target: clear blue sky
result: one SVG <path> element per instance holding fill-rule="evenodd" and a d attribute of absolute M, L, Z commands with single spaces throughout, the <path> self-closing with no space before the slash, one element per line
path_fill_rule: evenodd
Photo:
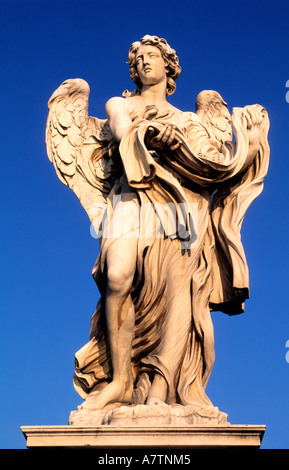
<path fill-rule="evenodd" d="M 267 108 L 271 122 L 270 134 L 271 162 L 263 193 L 251 206 L 244 221 L 242 235 L 250 270 L 251 297 L 246 304 L 246 314 L 234 317 L 214 312 L 216 362 L 207 390 L 214 404 L 229 415 L 228 421 L 235 424 L 267 424 L 262 448 L 289 448 L 289 364 L 285 359 L 289 334 L 288 289 L 288 245 L 289 103 L 285 101 L 286 83 L 288 79 L 289 5 L 287 1 L 249 1 L 235 2 L 148 0 L 144 2 L 122 1 L 11 1 L 0 1 L 1 110 L 0 114 L 1 150 L 1 329 L 0 448 L 26 448 L 25 440 L 20 430 L 20 425 L 42 425 L 67 424 L 69 413 L 82 401 L 72 386 L 74 353 L 88 341 L 90 319 L 98 298 L 98 292 L 90 274 L 98 252 L 98 242 L 90 236 L 89 220 L 73 193 L 60 183 L 46 155 L 44 136 L 47 114 L 47 101 L 54 90 L 67 78 L 83 78 L 91 85 L 90 114 L 103 119 L 106 100 L 133 86 L 128 74 L 127 55 L 130 44 L 148 33 L 165 37 L 178 54 L 183 69 L 170 102 L 184 111 L 193 110 L 195 97 L 202 89 L 218 90 L 231 107 L 259 103 Z"/>

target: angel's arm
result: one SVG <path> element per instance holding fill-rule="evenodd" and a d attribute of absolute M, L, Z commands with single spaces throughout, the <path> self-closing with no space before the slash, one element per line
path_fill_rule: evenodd
<path fill-rule="evenodd" d="M 114 138 L 119 142 L 120 142 L 125 132 L 132 122 L 128 112 L 127 105 L 125 98 L 119 97 L 112 97 L 106 104 L 105 109 L 108 120 L 109 126 Z"/>

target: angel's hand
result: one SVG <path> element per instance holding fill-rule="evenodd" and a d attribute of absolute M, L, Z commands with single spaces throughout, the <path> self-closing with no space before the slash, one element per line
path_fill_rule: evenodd
<path fill-rule="evenodd" d="M 244 108 L 244 115 L 247 121 L 247 129 L 250 130 L 254 128 L 259 128 L 263 120 L 263 115 L 260 109 L 253 105 L 249 105 Z"/>
<path fill-rule="evenodd" d="M 263 108 L 253 105 L 249 105 L 244 108 L 244 116 L 247 122 L 247 132 L 249 140 L 248 157 L 250 161 L 255 157 L 259 149 L 260 143 L 260 127 L 262 123 L 264 117 L 261 111 Z"/>
<path fill-rule="evenodd" d="M 176 136 L 176 126 L 175 126 L 171 124 L 166 124 L 161 131 L 156 134 L 155 133 L 155 129 L 153 129 L 154 133 L 154 134 L 151 139 L 151 143 L 153 147 L 163 147 L 162 143 L 169 147 L 171 151 L 174 151 L 180 147 L 181 142 Z"/>

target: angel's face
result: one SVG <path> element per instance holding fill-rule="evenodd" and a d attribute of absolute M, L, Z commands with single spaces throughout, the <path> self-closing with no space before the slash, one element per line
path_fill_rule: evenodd
<path fill-rule="evenodd" d="M 148 86 L 157 84 L 166 79 L 166 65 L 160 50 L 156 47 L 151 45 L 141 45 L 136 54 L 136 69 L 142 84 Z"/>

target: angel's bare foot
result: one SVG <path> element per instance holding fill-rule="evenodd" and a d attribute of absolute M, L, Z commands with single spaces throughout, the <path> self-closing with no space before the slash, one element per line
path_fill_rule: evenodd
<path fill-rule="evenodd" d="M 147 398 L 146 403 L 148 405 L 156 404 L 159 405 L 164 404 L 167 397 L 167 383 L 165 379 L 161 375 L 157 373 L 155 376 Z"/>
<path fill-rule="evenodd" d="M 83 404 L 82 402 L 81 408 L 83 408 L 95 410 L 99 410 L 112 403 L 116 403 L 130 404 L 132 399 L 133 385 L 131 380 L 128 384 L 121 381 L 114 380 L 101 390 L 100 392 L 91 394 Z"/>

